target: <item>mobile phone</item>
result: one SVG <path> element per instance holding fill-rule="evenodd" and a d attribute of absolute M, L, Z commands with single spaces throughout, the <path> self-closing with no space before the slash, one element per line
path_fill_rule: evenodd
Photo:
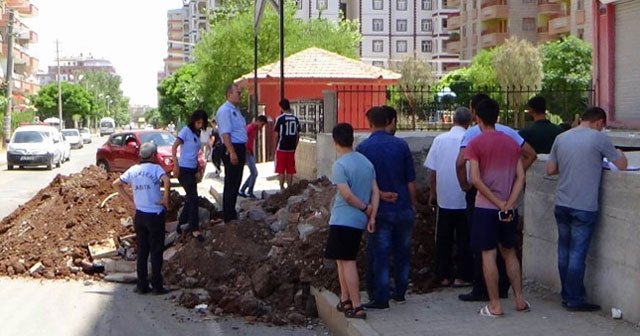
<path fill-rule="evenodd" d="M 510 210 L 504 211 L 499 211 L 498 213 L 498 217 L 500 221 L 507 221 L 512 219 L 513 215 L 513 211 L 511 208 Z"/>

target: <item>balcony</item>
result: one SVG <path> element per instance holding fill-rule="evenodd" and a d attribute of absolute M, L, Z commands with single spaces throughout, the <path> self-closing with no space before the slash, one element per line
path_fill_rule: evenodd
<path fill-rule="evenodd" d="M 549 29 L 546 25 L 545 27 L 538 27 L 537 32 L 537 43 L 539 44 L 543 44 L 549 41 L 551 41 L 557 38 L 557 35 L 549 33 Z"/>
<path fill-rule="evenodd" d="M 553 19 L 549 21 L 549 33 L 552 34 L 560 34 L 569 32 L 570 28 L 570 16 L 562 16 Z"/>
<path fill-rule="evenodd" d="M 29 17 L 33 16 L 37 16 L 39 11 L 35 5 L 31 4 L 29 0 L 7 0 L 5 3 L 6 6 L 14 10 L 23 16 Z"/>
<path fill-rule="evenodd" d="M 554 3 L 548 0 L 539 0 L 538 3 L 538 14 L 548 15 L 560 13 L 561 9 L 561 4 L 559 3 Z"/>
<path fill-rule="evenodd" d="M 450 54 L 459 54 L 461 50 L 461 44 L 460 40 L 454 41 L 449 40 L 446 44 L 446 52 Z"/>
<path fill-rule="evenodd" d="M 586 20 L 585 19 L 585 10 L 577 10 L 576 13 L 576 24 L 579 25 L 584 25 Z"/>
<path fill-rule="evenodd" d="M 27 30 L 21 30 L 17 35 L 17 37 L 18 43 L 27 44 L 33 44 L 38 42 L 38 34 L 33 31 Z"/>
<path fill-rule="evenodd" d="M 482 2 L 481 8 L 481 12 L 480 17 L 482 21 L 497 19 L 509 19 L 509 7 L 504 0 L 487 0 Z"/>
<path fill-rule="evenodd" d="M 459 8 L 461 4 L 461 0 L 448 0 L 447 3 L 447 7 L 458 8 Z"/>
<path fill-rule="evenodd" d="M 447 26 L 448 30 L 456 30 L 460 28 L 462 20 L 460 15 L 456 13 L 456 14 L 450 14 L 447 20 Z"/>
<path fill-rule="evenodd" d="M 480 46 L 483 48 L 488 48 L 496 46 L 502 44 L 508 37 L 508 32 L 495 31 L 491 30 L 487 30 L 483 31 L 480 40 Z"/>

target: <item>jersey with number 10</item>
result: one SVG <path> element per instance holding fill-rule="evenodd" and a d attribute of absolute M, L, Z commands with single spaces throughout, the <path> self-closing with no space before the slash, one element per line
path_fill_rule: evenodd
<path fill-rule="evenodd" d="M 275 128 L 276 133 L 277 131 L 278 137 L 277 150 L 282 151 L 295 151 L 297 143 L 298 136 L 300 129 L 300 125 L 299 121 L 297 117 L 290 113 L 283 113 L 276 119 Z"/>

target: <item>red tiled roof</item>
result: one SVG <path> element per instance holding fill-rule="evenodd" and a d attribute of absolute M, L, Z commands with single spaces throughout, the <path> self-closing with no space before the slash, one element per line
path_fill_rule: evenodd
<path fill-rule="evenodd" d="M 312 47 L 285 58 L 285 78 L 338 78 L 361 79 L 399 79 L 401 75 L 391 71 L 364 63 L 358 60 L 351 59 L 323 49 Z M 280 61 L 260 67 L 258 70 L 258 78 L 280 78 Z M 253 71 L 237 79 L 236 82 L 243 80 L 251 80 L 254 76 Z"/>

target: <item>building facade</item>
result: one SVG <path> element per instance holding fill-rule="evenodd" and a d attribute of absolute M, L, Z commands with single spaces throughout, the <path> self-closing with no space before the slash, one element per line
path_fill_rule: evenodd
<path fill-rule="evenodd" d="M 0 27 L 2 38 L 2 46 L 0 58 L 0 73 L 4 79 L 6 76 L 8 55 L 9 53 L 8 48 L 7 29 L 13 16 L 13 49 L 12 47 L 13 71 L 12 77 L 13 89 L 12 94 L 15 102 L 19 104 L 24 98 L 37 92 L 39 88 L 35 75 L 38 68 L 39 61 L 30 54 L 29 47 L 32 43 L 37 43 L 38 39 L 37 33 L 30 29 L 25 20 L 38 14 L 38 9 L 28 0 L 6 0 L 0 2 Z"/>
<path fill-rule="evenodd" d="M 449 0 L 448 5 L 453 6 L 459 6 L 459 14 L 451 18 L 448 23 L 452 33 L 446 47 L 450 53 L 459 53 L 461 59 L 469 60 L 481 50 L 501 45 L 507 38 L 513 36 L 530 41 L 534 45 L 557 39 L 564 35 L 571 34 L 590 42 L 592 37 L 591 0 L 518 0 L 514 1 L 504 0 Z"/>
<path fill-rule="evenodd" d="M 112 63 L 108 60 L 100 58 L 94 58 L 90 53 L 87 57 L 82 54 L 78 56 L 66 57 L 61 57 L 59 61 L 60 67 L 60 81 L 78 83 L 81 79 L 81 75 L 83 72 L 102 71 L 114 76 L 117 75 L 116 71 Z M 48 67 L 48 71 L 45 73 L 40 73 L 36 75 L 38 82 L 41 86 L 57 81 L 58 65 L 56 64 Z"/>

